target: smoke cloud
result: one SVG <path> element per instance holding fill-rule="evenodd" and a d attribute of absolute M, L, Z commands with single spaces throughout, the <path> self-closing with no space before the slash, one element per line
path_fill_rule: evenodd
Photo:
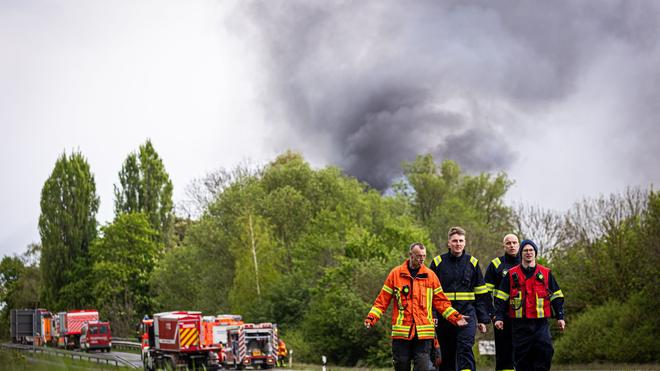
<path fill-rule="evenodd" d="M 258 48 L 267 77 L 264 96 L 273 124 L 279 126 L 273 145 L 319 155 L 379 189 L 385 189 L 401 171 L 400 161 L 412 161 L 417 154 L 432 153 L 437 160 L 453 159 L 469 172 L 509 170 L 521 157 L 519 143 L 544 140 L 539 134 L 549 129 L 570 132 L 573 125 L 598 130 L 597 136 L 625 135 L 628 143 L 644 146 L 645 152 L 633 153 L 633 164 L 641 170 L 655 169 L 651 160 L 660 156 L 658 121 L 659 58 L 658 41 L 660 4 L 655 2 L 601 1 L 582 2 L 564 1 L 469 2 L 453 1 L 393 2 L 374 1 L 298 2 L 252 2 L 238 10 L 251 21 L 253 47 Z M 584 105 L 613 102 L 614 106 L 581 122 L 571 109 L 584 112 Z M 606 121 L 593 123 L 607 115 Z M 635 124 L 635 131 L 625 129 Z"/>

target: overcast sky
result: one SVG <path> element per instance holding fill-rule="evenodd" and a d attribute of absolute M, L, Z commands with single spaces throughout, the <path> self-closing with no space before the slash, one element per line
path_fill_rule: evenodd
<path fill-rule="evenodd" d="M 299 150 L 314 167 L 334 165 L 382 190 L 400 174 L 400 162 L 413 160 L 416 154 L 432 153 L 437 160 L 454 159 L 468 172 L 506 172 L 515 183 L 506 200 L 564 211 L 582 198 L 623 191 L 626 186 L 649 186 L 660 182 L 660 45 L 660 1 L 474 1 L 260 1 L 56 1 L 0 0 L 0 255 L 22 253 L 30 242 L 39 242 L 38 225 L 40 190 L 62 152 L 81 151 L 91 165 L 101 203 L 98 218 L 103 225 L 113 217 L 113 186 L 125 157 L 150 137 L 173 181 L 175 202 L 183 201 L 185 185 L 219 167 L 231 169 L 242 162 L 265 163 L 287 149 Z"/>

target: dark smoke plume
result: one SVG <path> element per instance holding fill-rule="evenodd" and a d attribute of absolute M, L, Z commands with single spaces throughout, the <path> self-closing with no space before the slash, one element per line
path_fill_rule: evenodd
<path fill-rule="evenodd" d="M 274 144 L 279 149 L 294 148 L 306 154 L 316 153 L 377 188 L 384 190 L 401 171 L 400 161 L 412 161 L 417 154 L 432 153 L 437 161 L 453 159 L 469 172 L 508 170 L 520 156 L 515 144 L 534 140 L 538 125 L 534 118 L 573 97 L 588 77 L 598 73 L 605 60 L 641 71 L 631 77 L 646 89 L 640 91 L 627 87 L 635 93 L 633 109 L 605 124 L 614 132 L 620 131 L 633 119 L 645 136 L 632 135 L 631 141 L 648 145 L 658 142 L 658 79 L 658 59 L 659 3 L 620 1 L 519 1 L 511 2 L 417 1 L 261 1 L 242 5 L 238 12 L 250 20 L 253 47 L 259 51 L 268 77 L 264 99 L 275 123 L 285 123 L 289 127 L 278 129 Z M 650 158 L 658 158 L 659 146 L 653 145 L 653 155 L 640 155 L 640 166 L 652 166 Z M 612 59 L 610 53 L 620 53 L 620 60 Z M 564 125 L 581 123 L 557 123 L 557 131 Z"/>

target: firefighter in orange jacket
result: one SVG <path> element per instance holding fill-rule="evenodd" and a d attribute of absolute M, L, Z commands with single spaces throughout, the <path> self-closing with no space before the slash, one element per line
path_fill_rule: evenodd
<path fill-rule="evenodd" d="M 502 330 L 504 325 L 504 316 L 511 318 L 511 322 L 515 369 L 519 371 L 541 371 L 550 370 L 552 357 L 554 352 L 548 323 L 548 319 L 554 315 L 558 320 L 558 326 L 562 332 L 565 328 L 563 305 L 563 294 L 550 270 L 536 262 L 538 251 L 536 244 L 530 240 L 523 240 L 520 245 L 520 264 L 509 270 L 506 277 L 501 281 L 498 289 L 493 292 L 495 298 L 496 318 L 494 325 L 497 329 Z"/>
<path fill-rule="evenodd" d="M 277 363 L 279 367 L 284 367 L 286 358 L 288 354 L 288 351 L 286 345 L 282 339 L 280 338 L 278 342 L 278 346 L 277 353 L 278 359 Z"/>
<path fill-rule="evenodd" d="M 459 326 L 466 326 L 468 317 L 460 314 L 452 307 L 450 302 L 444 294 L 437 276 L 423 264 L 426 257 L 426 251 L 424 245 L 420 243 L 413 243 L 409 249 L 409 258 L 401 265 L 394 268 L 389 274 L 364 323 L 366 328 L 373 327 L 386 310 L 393 298 L 395 302 L 392 313 L 392 350 L 394 367 L 396 371 L 404 370 L 409 371 L 411 362 L 414 361 L 414 370 L 428 370 L 430 363 L 430 354 L 435 332 L 432 309 L 435 308 L 446 319 L 453 324 Z"/>

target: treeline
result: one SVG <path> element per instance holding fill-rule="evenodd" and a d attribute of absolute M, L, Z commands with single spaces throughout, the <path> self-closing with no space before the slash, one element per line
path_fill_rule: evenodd
<path fill-rule="evenodd" d="M 229 313 L 240 314 L 249 321 L 275 321 L 297 360 L 317 362 L 320 354 L 327 355 L 332 363 L 344 365 L 387 365 L 390 358 L 389 321 L 382 321 L 369 332 L 361 324 L 390 269 L 405 260 L 408 245 L 418 240 L 428 246 L 430 257 L 445 251 L 448 227 L 461 224 L 468 232 L 467 252 L 480 258 L 484 269 L 492 258 L 501 254 L 501 238 L 512 231 L 540 242 L 544 261 L 555 271 L 566 298 L 568 329 L 562 337 L 558 335 L 556 359 L 565 362 L 610 361 L 633 362 L 657 362 L 660 345 L 655 336 L 660 326 L 653 310 L 660 304 L 656 274 L 660 256 L 660 195 L 654 191 L 630 190 L 626 194 L 583 201 L 564 215 L 525 205 L 510 207 L 503 200 L 512 182 L 504 173 L 468 175 L 453 161 L 436 162 L 429 154 L 402 165 L 404 177 L 384 195 L 333 167 L 314 169 L 298 154 L 287 151 L 263 167 L 242 166 L 231 171 L 219 170 L 193 182 L 187 189 L 190 202 L 181 206 L 191 217 L 174 216 L 171 181 L 150 141 L 124 161 L 115 190 L 115 220 L 98 229 L 95 217 L 98 204 L 92 173 L 81 154 L 62 155 L 42 191 L 40 227 L 41 244 L 30 246 L 23 256 L 5 257 L 0 264 L 0 300 L 5 304 L 1 314 L 5 332 L 8 308 L 40 306 L 55 310 L 95 306 L 112 322 L 116 333 L 128 335 L 144 314 L 162 310 L 195 309 L 210 314 Z M 624 350 L 611 344 L 635 345 Z"/>

